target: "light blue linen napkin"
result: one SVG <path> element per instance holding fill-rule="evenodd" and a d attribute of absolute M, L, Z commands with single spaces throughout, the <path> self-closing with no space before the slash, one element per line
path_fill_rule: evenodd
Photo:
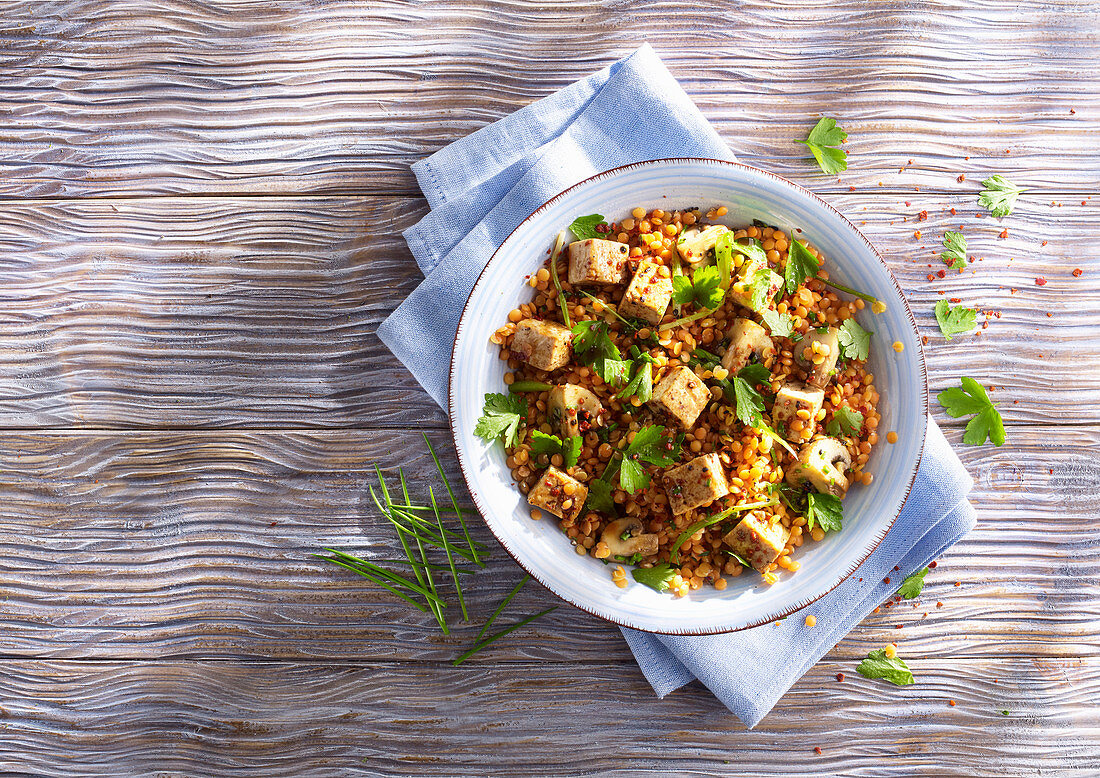
<path fill-rule="evenodd" d="M 441 406 L 446 408 L 449 359 L 460 312 L 482 268 L 500 243 L 538 206 L 574 183 L 616 166 L 662 157 L 699 156 L 733 160 L 733 155 L 647 44 L 627 58 L 458 141 L 412 167 L 433 211 L 403 234 L 426 279 L 378 329 L 378 335 Z M 895 526 L 855 574 L 796 618 L 736 633 L 703 637 L 660 636 L 624 629 L 624 635 L 645 676 L 660 697 L 697 678 L 750 728 L 760 721 L 782 694 L 867 614 L 893 594 L 898 580 L 941 554 L 974 526 L 975 514 L 965 499 L 972 481 L 932 419 L 915 486 Z M 803 616 L 815 614 L 818 626 L 805 628 Z"/>

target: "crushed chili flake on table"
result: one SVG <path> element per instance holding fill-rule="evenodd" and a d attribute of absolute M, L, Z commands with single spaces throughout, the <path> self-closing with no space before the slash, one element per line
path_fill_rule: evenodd
<path fill-rule="evenodd" d="M 1037 277 L 1035 280 L 1035 284 L 1039 286 L 1045 286 L 1047 282 L 1045 278 L 1043 277 Z"/>
<path fill-rule="evenodd" d="M 940 279 L 945 278 L 946 272 L 944 269 L 941 269 L 937 271 L 937 275 Z"/>
<path fill-rule="evenodd" d="M 957 178 L 956 180 L 961 183 L 961 182 L 965 181 L 966 176 L 964 175 L 966 174 L 960 174 Z"/>
<path fill-rule="evenodd" d="M 949 213 L 950 211 L 951 215 L 956 215 L 956 209 L 953 207 L 951 207 Z"/>
<path fill-rule="evenodd" d="M 1008 231 L 1006 227 L 999 235 L 999 237 L 1003 239 L 1008 237 Z"/>
<path fill-rule="evenodd" d="M 918 221 L 922 221 L 927 220 L 928 216 L 927 210 L 923 210 L 917 214 Z"/>
<path fill-rule="evenodd" d="M 954 707 L 956 706 L 956 704 L 955 700 L 949 700 L 948 702 L 949 706 Z"/>
<path fill-rule="evenodd" d="M 814 752 L 819 755 L 822 753 L 822 749 L 819 747 L 814 747 Z"/>
<path fill-rule="evenodd" d="M 1072 271 L 1072 275 L 1075 277 L 1079 277 L 1083 274 L 1083 270 L 1081 268 L 1077 268 Z"/>
<path fill-rule="evenodd" d="M 943 602 L 941 601 L 937 601 L 936 606 L 937 607 L 943 607 Z"/>
<path fill-rule="evenodd" d="M 836 674 L 836 680 L 839 682 L 843 682 L 845 677 L 844 673 L 840 672 Z"/>
<path fill-rule="evenodd" d="M 930 569 L 934 569 L 938 566 L 938 562 L 934 560 L 934 561 L 930 562 L 928 566 Z"/>
<path fill-rule="evenodd" d="M 890 579 L 889 577 L 885 577 L 884 580 L 884 584 L 890 584 Z"/>
<path fill-rule="evenodd" d="M 917 231 L 914 231 L 913 235 L 915 239 L 920 239 L 922 234 L 920 230 L 915 230 Z"/>

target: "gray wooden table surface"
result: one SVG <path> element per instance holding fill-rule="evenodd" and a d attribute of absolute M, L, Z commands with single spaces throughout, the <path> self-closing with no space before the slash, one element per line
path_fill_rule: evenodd
<path fill-rule="evenodd" d="M 779 772 L 789 775 L 1100 775 L 1100 5 L 1090 3 L 900 2 L 558 2 L 536 5 L 514 1 L 237 2 L 5 2 L 0 12 L 0 773 L 26 775 L 721 775 Z M 992 387 L 1009 429 L 1005 447 L 958 447 L 975 483 L 979 528 L 944 557 L 917 604 L 869 616 L 750 732 L 697 684 L 657 702 L 615 629 L 567 606 L 455 669 L 452 658 L 521 573 L 501 552 L 468 589 L 475 623 L 444 640 L 429 620 L 371 585 L 310 558 L 324 544 L 363 548 L 391 536 L 367 502 L 371 463 L 406 467 L 419 491 L 432 477 L 420 429 L 446 449 L 445 417 L 372 333 L 420 278 L 399 233 L 426 213 L 408 164 L 627 53 L 648 40 L 741 159 L 807 185 L 855 220 L 888 257 L 924 333 L 933 393 L 967 374 Z M 819 174 L 797 142 L 824 112 L 849 130 L 850 170 L 836 179 Z M 857 659 L 895 639 L 919 680 L 904 690 L 855 676 Z M 943 341 L 931 309 L 946 295 L 997 313 L 979 335 Z M 978 181 L 997 172 L 1031 189 L 1004 223 L 977 216 Z M 979 262 L 962 275 L 927 281 L 940 236 L 962 225 Z M 551 594 L 528 586 L 516 611 L 553 604 Z M 962 429 L 934 403 L 931 412 L 958 445 Z"/>

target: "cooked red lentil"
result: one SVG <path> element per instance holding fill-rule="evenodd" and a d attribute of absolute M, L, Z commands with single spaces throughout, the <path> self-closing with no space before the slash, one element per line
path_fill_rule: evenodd
<path fill-rule="evenodd" d="M 506 459 L 515 482 L 534 507 L 554 515 L 579 554 L 636 565 L 636 578 L 654 586 L 643 572 L 660 573 L 656 587 L 680 596 L 707 583 L 720 590 L 748 564 L 773 584 L 782 571 L 798 571 L 798 548 L 840 528 L 840 501 L 850 485 L 872 480 L 864 468 L 878 439 L 878 394 L 866 366 L 868 334 L 853 321 L 865 301 L 843 299 L 829 288 L 824 256 L 798 236 L 758 223 L 730 230 L 715 223 L 727 209 L 668 211 L 637 208 L 619 222 L 594 224 L 594 235 L 565 245 L 561 237 L 544 266 L 528 279 L 534 298 L 519 305 L 491 338 L 509 367 L 504 379 L 512 395 L 527 400 Z M 610 576 L 618 587 L 627 585 L 623 567 L 613 563 Z"/>

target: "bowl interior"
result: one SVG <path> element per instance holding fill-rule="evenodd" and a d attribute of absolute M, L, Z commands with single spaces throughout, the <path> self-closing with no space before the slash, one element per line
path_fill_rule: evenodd
<path fill-rule="evenodd" d="M 872 247 L 854 226 L 812 194 L 776 176 L 743 165 L 709 160 L 658 160 L 609 171 L 572 187 L 537 210 L 499 248 L 476 284 L 462 316 L 451 363 L 450 418 L 462 469 L 476 504 L 496 537 L 531 575 L 562 598 L 602 618 L 639 630 L 679 634 L 704 634 L 736 630 L 774 620 L 820 598 L 856 568 L 891 527 L 913 482 L 925 435 L 927 398 L 923 357 L 913 318 L 893 277 Z M 867 468 L 875 476 L 872 485 L 853 487 L 845 499 L 844 529 L 796 552 L 802 568 L 793 574 L 782 572 L 779 582 L 769 587 L 752 571 L 728 580 L 726 591 L 706 587 L 679 600 L 634 583 L 620 590 L 610 580 L 610 568 L 591 556 L 579 556 L 551 517 L 532 521 L 526 500 L 513 485 L 501 444 L 487 445 L 472 434 L 487 392 L 503 392 L 504 363 L 489 338 L 516 305 L 532 298 L 526 278 L 540 267 L 557 233 L 578 216 L 599 212 L 610 220 L 622 219 L 636 206 L 670 210 L 725 205 L 730 211 L 720 220 L 731 227 L 759 221 L 801 234 L 822 251 L 832 278 L 887 302 L 887 311 L 875 316 L 869 306 L 856 317 L 861 325 L 873 331 L 870 364 L 880 396 L 880 437 Z M 898 443 L 886 444 L 885 432 L 897 431 Z M 905 346 L 899 354 L 891 345 L 897 340 Z"/>

